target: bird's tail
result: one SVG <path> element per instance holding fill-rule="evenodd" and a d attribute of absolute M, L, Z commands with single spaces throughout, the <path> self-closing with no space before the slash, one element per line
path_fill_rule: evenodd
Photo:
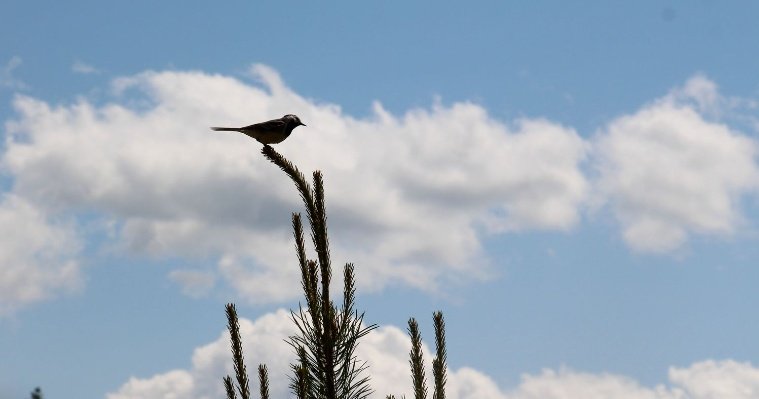
<path fill-rule="evenodd" d="M 217 131 L 239 131 L 239 129 L 237 128 L 219 127 L 211 127 L 212 130 Z"/>

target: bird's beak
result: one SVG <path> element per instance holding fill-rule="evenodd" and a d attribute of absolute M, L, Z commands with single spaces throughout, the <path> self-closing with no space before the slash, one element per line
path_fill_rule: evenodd
<path fill-rule="evenodd" d="M 300 125 L 304 126 L 308 126 L 307 125 L 301 122 Z"/>

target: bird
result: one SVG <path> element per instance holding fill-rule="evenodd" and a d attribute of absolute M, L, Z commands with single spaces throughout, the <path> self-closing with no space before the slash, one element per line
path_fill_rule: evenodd
<path fill-rule="evenodd" d="M 210 127 L 215 131 L 233 131 L 242 133 L 256 140 L 265 145 L 280 143 L 290 136 L 293 130 L 299 126 L 306 126 L 296 115 L 288 114 L 281 118 L 254 124 L 240 128 L 218 127 Z"/>

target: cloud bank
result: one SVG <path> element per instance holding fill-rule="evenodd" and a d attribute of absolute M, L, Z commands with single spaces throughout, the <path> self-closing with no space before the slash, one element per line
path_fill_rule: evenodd
<path fill-rule="evenodd" d="M 668 374 L 668 384 L 647 387 L 628 377 L 619 375 L 587 373 L 564 368 L 558 370 L 546 369 L 539 373 L 523 375 L 518 386 L 511 388 L 500 387 L 491 377 L 473 368 L 465 367 L 448 370 L 447 398 L 456 399 L 610 399 L 751 399 L 759 396 L 759 369 L 750 364 L 728 360 L 719 361 L 707 360 L 684 367 L 671 367 Z M 192 357 L 192 368 L 174 370 L 144 378 L 133 377 L 115 391 L 107 395 L 107 399 L 168 398 L 192 398 L 199 399 L 224 397 L 222 376 L 233 375 L 229 345 L 229 335 L 225 331 L 217 340 L 195 350 Z M 290 362 L 294 360 L 292 350 L 282 338 L 295 332 L 287 311 L 280 310 L 253 321 L 245 319 L 241 320 L 241 332 L 247 367 L 252 370 L 260 363 L 266 363 L 269 370 L 271 397 L 286 397 Z M 368 362 L 370 367 L 371 385 L 375 391 L 373 398 L 384 398 L 386 394 L 413 396 L 407 358 L 411 343 L 406 334 L 397 327 L 381 327 L 370 334 L 359 345 L 359 358 Z M 429 348 L 424 346 L 426 363 L 430 363 L 432 358 Z M 253 381 L 251 391 L 257 391 L 257 382 Z"/>
<path fill-rule="evenodd" d="M 29 87 L 21 80 L 14 76 L 14 71 L 22 65 L 23 62 L 20 56 L 12 56 L 4 66 L 0 67 L 0 88 L 15 90 L 23 90 Z"/>
<path fill-rule="evenodd" d="M 743 222 L 739 203 L 744 195 L 755 191 L 759 182 L 759 171 L 756 164 L 757 144 L 753 139 L 732 129 L 725 124 L 712 121 L 698 110 L 707 113 L 715 108 L 720 101 L 715 85 L 701 77 L 694 77 L 686 86 L 630 115 L 619 117 L 610 123 L 596 142 L 597 166 L 601 174 L 599 189 L 610 204 L 621 225 L 625 241 L 634 249 L 652 252 L 665 252 L 675 250 L 684 244 L 688 235 L 693 233 L 727 235 L 733 233 Z"/>
<path fill-rule="evenodd" d="M 296 113 L 311 126 L 296 130 L 293 137 L 277 148 L 307 171 L 319 168 L 325 173 L 335 260 L 355 261 L 363 288 L 380 289 L 391 281 L 433 291 L 442 280 L 484 278 L 489 270 L 479 240 L 484 234 L 523 229 L 569 229 L 580 221 L 579 206 L 588 192 L 588 184 L 579 167 L 589 148 L 575 131 L 546 120 L 522 120 L 509 127 L 490 118 L 482 107 L 467 102 L 412 111 L 401 117 L 391 116 L 377 103 L 373 117 L 361 121 L 343 114 L 337 106 L 307 100 L 286 87 L 272 70 L 258 65 L 253 71 L 266 87 L 253 86 L 229 77 L 192 72 L 151 72 L 115 81 L 114 87 L 122 95 L 113 103 L 98 105 L 82 100 L 75 104 L 56 106 L 22 95 L 13 102 L 19 117 L 8 125 L 3 165 L 14 180 L 12 191 L 46 212 L 93 212 L 116 227 L 117 242 L 126 250 L 157 256 L 190 256 L 217 258 L 217 272 L 253 303 L 287 299 L 298 283 L 289 228 L 290 211 L 302 208 L 291 182 L 258 153 L 260 145 L 242 135 L 209 131 L 207 126 L 222 124 L 240 125 L 290 112 Z M 174 273 L 175 282 L 198 282 Z"/>
<path fill-rule="evenodd" d="M 586 208 L 602 204 L 619 222 L 622 238 L 634 251 L 667 252 L 682 248 L 691 234 L 730 236 L 746 223 L 741 213 L 740 200 L 757 189 L 756 141 L 715 118 L 728 105 L 709 79 L 698 77 L 638 110 L 615 118 L 592 135 L 581 136 L 575 130 L 544 118 L 526 118 L 506 123 L 493 119 L 482 106 L 466 102 L 410 110 L 402 115 L 391 115 L 377 102 L 370 117 L 359 119 L 344 114 L 338 106 L 308 99 L 288 88 L 274 70 L 257 64 L 250 73 L 261 84 L 253 84 L 227 76 L 187 71 L 147 72 L 113 81 L 114 98 L 106 104 L 82 99 L 70 104 L 53 104 L 20 94 L 13 102 L 17 117 L 6 123 L 2 168 L 13 183 L 6 196 L 18 198 L 44 221 L 85 214 L 111 227 L 109 242 L 128 252 L 157 257 L 195 258 L 209 263 L 205 270 L 174 270 L 169 277 L 191 295 L 206 295 L 218 280 L 232 286 L 251 304 L 292 299 L 298 280 L 289 227 L 290 212 L 302 210 L 291 181 L 259 154 L 260 145 L 241 134 L 208 131 L 210 125 L 243 125 L 294 112 L 308 124 L 276 148 L 307 172 L 318 168 L 325 173 L 334 261 L 356 263 L 360 289 L 379 290 L 389 284 L 402 284 L 431 292 L 452 281 L 474 281 L 490 277 L 493 269 L 482 243 L 488 236 L 526 230 L 570 231 L 583 221 Z M 29 249 L 29 255 L 12 255 L 16 265 L 41 252 L 55 258 L 54 265 L 76 264 L 76 250 L 64 251 L 54 242 Z M 53 226 L 67 241 L 76 241 L 81 228 L 74 224 Z M 1 299 L 7 308 L 29 302 L 16 292 Z M 11 240 L 3 241 L 0 251 L 14 254 Z M 55 268 L 38 281 L 59 280 Z M 12 278 L 4 277 L 3 285 L 14 284 Z"/>
<path fill-rule="evenodd" d="M 20 307 L 48 299 L 77 290 L 82 284 L 81 265 L 77 258 L 80 243 L 70 226 L 59 221 L 50 220 L 38 209 L 20 197 L 13 195 L 5 195 L 0 200 L 0 237 L 4 237 L 0 246 L 0 300 L 0 316 L 11 314 Z"/>

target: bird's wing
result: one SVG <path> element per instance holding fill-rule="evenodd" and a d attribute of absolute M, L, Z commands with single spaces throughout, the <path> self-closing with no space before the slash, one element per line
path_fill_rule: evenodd
<path fill-rule="evenodd" d="M 267 132 L 272 130 L 277 131 L 284 129 L 286 122 L 280 119 L 276 119 L 268 121 L 259 123 L 248 126 L 242 129 L 255 129 L 259 131 Z"/>

